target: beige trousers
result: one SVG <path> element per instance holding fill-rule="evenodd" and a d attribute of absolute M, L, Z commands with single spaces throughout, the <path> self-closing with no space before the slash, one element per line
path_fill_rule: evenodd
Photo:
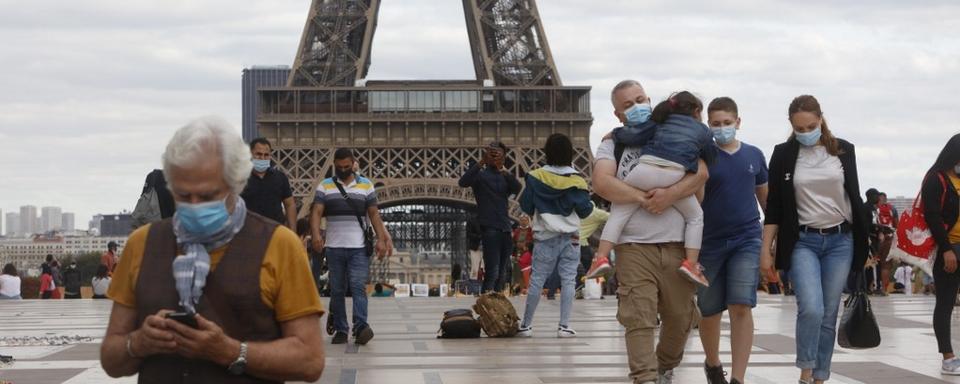
<path fill-rule="evenodd" d="M 680 364 L 689 333 L 700 320 L 700 315 L 695 302 L 696 285 L 680 275 L 678 269 L 684 257 L 684 249 L 681 243 L 663 244 L 623 244 L 615 247 L 619 301 L 617 319 L 627 329 L 625 334 L 631 379 L 636 383 L 656 380 L 658 373 L 675 368 Z M 654 346 L 658 313 L 661 321 L 658 345 Z"/>

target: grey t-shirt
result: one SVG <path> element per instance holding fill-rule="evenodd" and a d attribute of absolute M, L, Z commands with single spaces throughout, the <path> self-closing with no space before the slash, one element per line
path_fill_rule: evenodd
<path fill-rule="evenodd" d="M 634 243 L 648 244 L 655 243 L 682 242 L 684 238 L 685 221 L 679 211 L 671 207 L 659 215 L 655 215 L 641 208 L 636 211 L 626 224 L 619 239 L 617 244 Z M 616 175 L 618 179 L 623 180 L 628 173 L 638 164 L 641 153 L 640 147 L 629 147 L 624 149 Z M 598 161 L 602 159 L 615 160 L 613 141 L 608 139 L 603 141 L 598 148 L 595 158 Z"/>

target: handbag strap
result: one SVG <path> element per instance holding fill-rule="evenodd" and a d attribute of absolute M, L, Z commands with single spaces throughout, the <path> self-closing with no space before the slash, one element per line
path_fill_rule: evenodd
<path fill-rule="evenodd" d="M 856 292 L 861 292 L 865 293 L 867 290 L 867 285 L 864 271 L 861 270 L 854 272 L 855 276 L 855 288 Z"/>
<path fill-rule="evenodd" d="M 342 185 L 335 179 L 333 181 L 342 196 L 348 205 L 350 205 L 353 207 L 358 223 L 363 231 L 367 231 L 367 227 L 362 218 L 360 212 L 355 205 L 351 203 L 350 199 Z"/>
<path fill-rule="evenodd" d="M 941 208 L 945 203 L 945 198 L 947 193 L 949 189 L 949 186 L 946 181 L 942 172 L 936 172 L 939 179 L 943 188 L 943 191 L 941 195 Z M 914 210 L 920 209 L 922 205 L 922 197 L 921 199 L 922 191 L 922 186 L 921 189 L 918 193 L 917 198 L 914 200 L 913 207 Z"/>

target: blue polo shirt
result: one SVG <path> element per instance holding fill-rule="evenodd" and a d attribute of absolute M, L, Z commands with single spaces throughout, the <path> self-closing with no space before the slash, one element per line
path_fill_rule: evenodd
<path fill-rule="evenodd" d="M 732 154 L 718 148 L 716 160 L 709 168 L 709 178 L 705 187 L 705 197 L 703 202 L 704 220 L 703 243 L 721 245 L 720 241 L 741 236 L 760 237 L 762 233 L 759 208 L 757 202 L 755 188 L 768 182 L 768 169 L 764 155 L 759 149 L 751 145 L 741 142 L 739 149 Z"/>

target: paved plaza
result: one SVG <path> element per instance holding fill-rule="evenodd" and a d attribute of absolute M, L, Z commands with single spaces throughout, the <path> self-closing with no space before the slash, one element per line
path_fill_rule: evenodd
<path fill-rule="evenodd" d="M 368 346 L 358 347 L 352 344 L 332 346 L 326 338 L 327 366 L 319 383 L 341 384 L 370 383 L 468 384 L 473 383 L 518 384 L 551 383 L 628 383 L 623 331 L 615 319 L 616 299 L 576 301 L 571 325 L 579 334 L 574 339 L 558 339 L 555 332 L 560 302 L 543 300 L 534 324 L 535 338 L 447 340 L 435 339 L 435 333 L 444 310 L 471 306 L 473 298 L 370 298 L 371 322 L 377 336 Z M 135 383 L 135 378 L 110 379 L 100 370 L 98 358 L 99 339 L 104 332 L 111 303 L 107 301 L 79 300 L 0 302 L 0 354 L 16 356 L 16 363 L 0 370 L 0 382 L 41 384 L 52 383 Z M 911 383 L 960 383 L 960 377 L 953 378 L 939 375 L 939 358 L 931 324 L 934 301 L 931 296 L 893 296 L 873 299 L 883 336 L 880 348 L 858 351 L 838 349 L 834 357 L 832 383 Z M 794 336 L 795 303 L 793 297 L 769 296 L 760 293 L 760 306 L 755 310 L 756 336 L 746 383 L 796 383 Z M 704 356 L 695 331 L 687 344 L 686 353 L 675 383 L 705 383 L 702 368 Z M 721 343 L 722 358 L 729 369 L 728 323 L 725 318 Z M 9 346 L 25 342 L 32 345 L 45 342 L 70 343 L 56 346 Z M 521 308 L 524 299 L 515 297 L 514 304 Z"/>

